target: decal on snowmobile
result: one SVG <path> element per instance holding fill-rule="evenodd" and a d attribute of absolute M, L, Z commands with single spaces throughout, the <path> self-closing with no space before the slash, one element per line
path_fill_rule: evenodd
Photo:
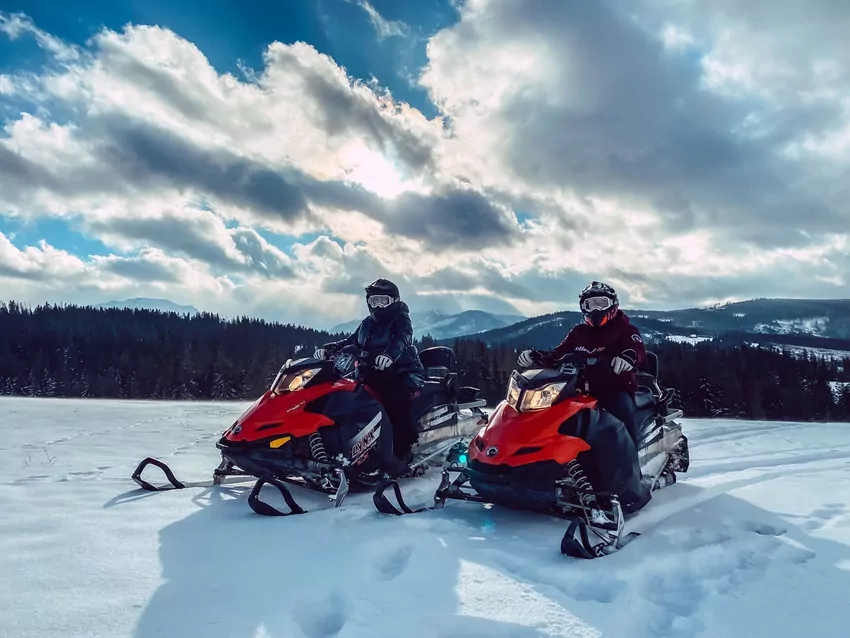
<path fill-rule="evenodd" d="M 451 406 L 444 405 L 433 409 L 421 417 L 419 422 L 426 430 L 451 420 L 455 415 L 455 411 L 451 409 Z"/>
<path fill-rule="evenodd" d="M 301 408 L 305 405 L 306 405 L 306 401 L 302 401 L 287 410 L 287 413 L 295 411 Z"/>
<path fill-rule="evenodd" d="M 380 410 L 367 425 L 353 438 L 349 442 L 352 461 L 356 463 L 357 459 L 377 442 L 377 432 L 380 426 L 380 421 L 382 417 L 382 413 Z"/>

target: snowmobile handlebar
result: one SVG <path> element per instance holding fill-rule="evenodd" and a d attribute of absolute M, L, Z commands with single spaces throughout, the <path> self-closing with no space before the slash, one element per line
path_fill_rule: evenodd
<path fill-rule="evenodd" d="M 531 354 L 532 360 L 536 363 L 545 367 L 557 368 L 566 365 L 573 365 L 581 368 L 599 366 L 610 366 L 613 358 L 608 356 L 603 356 L 580 352 L 576 352 L 568 353 L 560 357 L 556 358 L 550 353 L 536 350 L 532 350 Z"/>

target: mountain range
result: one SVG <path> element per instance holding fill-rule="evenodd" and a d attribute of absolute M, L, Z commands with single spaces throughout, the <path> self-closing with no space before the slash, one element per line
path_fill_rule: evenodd
<path fill-rule="evenodd" d="M 850 300 L 766 299 L 758 299 L 701 308 L 666 311 L 624 310 L 631 320 L 641 331 L 647 342 L 665 340 L 697 342 L 710 339 L 731 340 L 768 345 L 831 349 L 841 352 L 850 351 Z M 502 344 L 520 347 L 551 348 L 561 340 L 573 325 L 582 321 L 581 313 L 573 311 L 565 311 L 530 318 L 510 325 L 476 334 L 475 337 L 491 345 Z"/>
<path fill-rule="evenodd" d="M 454 314 L 450 314 L 436 311 L 411 312 L 411 320 L 413 324 L 415 336 L 419 338 L 429 335 L 433 338 L 438 340 L 477 334 L 511 325 L 528 319 L 519 315 L 497 314 L 476 310 L 470 310 Z M 359 326 L 360 318 L 334 326 L 329 332 L 350 334 Z"/>
<path fill-rule="evenodd" d="M 178 314 L 198 314 L 199 310 L 193 306 L 187 305 L 180 305 L 166 299 L 144 298 L 139 297 L 120 301 L 110 301 L 94 305 L 95 308 L 115 308 L 144 309 L 157 310 L 163 312 L 174 312 Z"/>

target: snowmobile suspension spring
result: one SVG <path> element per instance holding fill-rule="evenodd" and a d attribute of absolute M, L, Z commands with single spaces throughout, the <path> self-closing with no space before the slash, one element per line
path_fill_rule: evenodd
<path fill-rule="evenodd" d="M 328 461 L 328 457 L 321 436 L 317 431 L 309 436 L 308 440 L 310 448 L 311 454 L 315 460 L 321 462 Z"/>
<path fill-rule="evenodd" d="M 574 483 L 577 489 L 585 492 L 592 493 L 593 491 L 591 483 L 587 478 L 583 469 L 579 464 L 577 460 L 571 460 L 567 466 L 567 475 Z"/>

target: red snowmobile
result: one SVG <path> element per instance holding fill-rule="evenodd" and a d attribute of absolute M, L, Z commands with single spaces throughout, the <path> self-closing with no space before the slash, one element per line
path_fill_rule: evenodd
<path fill-rule="evenodd" d="M 596 399 L 588 393 L 582 371 L 592 365 L 610 366 L 611 359 L 576 353 L 551 361 L 536 351 L 534 368 L 512 372 L 505 398 L 469 444 L 457 444 L 447 457 L 433 507 L 416 510 L 418 512 L 443 506 L 448 499 L 490 503 L 516 509 L 533 510 L 571 520 L 561 543 L 561 552 L 573 557 L 594 558 L 619 550 L 632 536 L 621 538 L 626 516 L 621 501 L 626 492 L 635 494 L 635 481 L 642 481 L 652 491 L 676 482 L 676 472 L 686 472 L 689 465 L 688 442 L 676 420 L 684 413 L 667 407 L 675 391 L 662 391 L 657 381 L 658 365 L 657 355 L 648 351 L 646 364 L 638 374 L 639 387 L 636 394 L 638 434 L 638 463 L 629 468 L 609 450 L 594 450 L 588 442 L 603 425 L 621 439 L 613 442 L 606 434 L 605 445 L 635 445 L 622 422 L 598 407 Z M 403 501 L 397 482 L 389 482 L 375 492 L 373 501 L 379 512 L 396 515 L 414 513 Z M 382 492 L 393 486 L 399 509 Z"/>
<path fill-rule="evenodd" d="M 131 478 L 144 489 L 156 491 L 215 485 L 251 477 L 258 478 L 248 498 L 249 506 L 259 514 L 274 516 L 304 513 L 285 484 L 292 484 L 328 494 L 335 507 L 340 506 L 351 487 L 373 489 L 387 480 L 387 458 L 392 452 L 392 431 L 386 412 L 374 393 L 359 379 L 361 366 L 371 366 L 371 359 L 355 346 L 348 346 L 329 361 L 307 358 L 287 361 L 279 371 L 270 388 L 227 429 L 217 443 L 222 459 L 211 481 L 186 483 L 178 480 L 166 464 L 149 457 L 138 465 Z M 459 387 L 452 348 L 439 346 L 423 350 L 419 356 L 426 373 L 425 385 L 412 401 L 420 440 L 413 447 L 412 475 L 421 475 L 432 460 L 444 454 L 462 439 L 468 440 L 488 419 L 481 409 L 487 402 L 478 398 L 478 388 Z M 267 484 L 277 487 L 289 508 L 290 512 L 282 512 L 259 499 L 260 489 Z M 160 467 L 171 485 L 156 486 L 142 479 L 141 474 L 148 465 Z"/>

